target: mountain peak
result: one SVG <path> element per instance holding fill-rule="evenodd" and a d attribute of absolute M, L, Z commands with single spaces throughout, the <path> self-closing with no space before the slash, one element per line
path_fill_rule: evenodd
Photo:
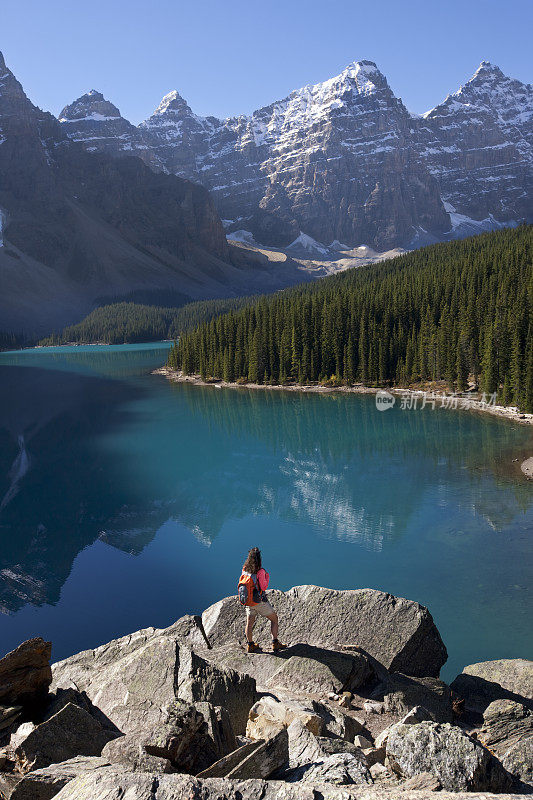
<path fill-rule="evenodd" d="M 106 99 L 102 93 L 94 89 L 92 89 L 62 109 L 59 116 L 60 122 L 71 122 L 83 120 L 88 120 L 96 122 L 122 118 L 119 109 Z"/>
<path fill-rule="evenodd" d="M 480 65 L 468 83 L 481 79 L 483 80 L 487 78 L 495 79 L 502 79 L 506 77 L 498 66 L 484 60 L 480 64 Z"/>
<path fill-rule="evenodd" d="M 6 65 L 3 54 L 0 50 L 0 69 L 4 70 L 5 69 L 7 68 Z"/>
<path fill-rule="evenodd" d="M 186 113 L 192 113 L 190 107 L 181 95 L 175 90 L 173 90 L 165 95 L 158 106 L 154 111 L 154 115 L 161 115 L 167 113 L 181 114 Z"/>

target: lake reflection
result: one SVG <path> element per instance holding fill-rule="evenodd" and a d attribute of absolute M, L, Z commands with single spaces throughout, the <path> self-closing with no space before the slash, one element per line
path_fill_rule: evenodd
<path fill-rule="evenodd" d="M 148 373 L 165 359 L 164 347 L 128 346 L 111 348 L 66 348 L 0 355 L 0 610 L 0 649 L 6 650 L 33 633 L 53 638 L 56 658 L 148 624 L 163 625 L 232 592 L 245 549 L 256 543 L 262 547 L 276 586 L 283 588 L 307 582 L 342 587 L 371 586 L 418 600 L 431 608 L 450 652 L 450 668 L 487 657 L 527 656 L 530 645 L 532 486 L 508 477 L 502 468 L 528 440 L 526 430 L 484 416 L 438 410 L 377 412 L 372 396 L 306 395 L 275 391 L 227 390 L 176 385 Z M 83 626 L 76 624 L 82 608 Z"/>

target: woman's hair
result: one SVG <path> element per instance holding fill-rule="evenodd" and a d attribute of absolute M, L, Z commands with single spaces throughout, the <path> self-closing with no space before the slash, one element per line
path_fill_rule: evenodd
<path fill-rule="evenodd" d="M 243 570 L 252 574 L 256 574 L 260 570 L 262 566 L 261 557 L 261 553 L 258 547 L 253 547 L 249 552 L 245 562 L 243 566 Z"/>

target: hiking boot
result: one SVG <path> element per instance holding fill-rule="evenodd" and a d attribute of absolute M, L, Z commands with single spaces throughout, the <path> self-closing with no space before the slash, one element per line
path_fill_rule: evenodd
<path fill-rule="evenodd" d="M 275 639 L 272 644 L 272 648 L 273 652 L 277 652 L 287 648 L 287 645 L 283 644 L 279 640 Z"/>
<path fill-rule="evenodd" d="M 253 641 L 251 642 L 247 642 L 247 652 L 250 653 L 254 653 L 261 652 L 261 648 L 254 642 Z"/>

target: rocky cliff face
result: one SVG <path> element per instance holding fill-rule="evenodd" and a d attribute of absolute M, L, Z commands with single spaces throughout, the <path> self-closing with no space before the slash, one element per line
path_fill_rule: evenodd
<path fill-rule="evenodd" d="M 60 124 L 53 116 L 38 109 L 27 98 L 21 86 L 0 56 L 0 325 L 3 330 L 45 333 L 79 319 L 98 303 L 98 298 L 120 296 L 135 290 L 171 289 L 193 299 L 251 293 L 265 288 L 272 279 L 265 266 L 251 271 L 242 259 L 234 264 L 219 216 L 205 188 L 176 176 L 153 171 L 139 158 L 112 158 L 114 142 L 120 142 L 120 153 L 131 156 L 139 132 L 119 116 L 118 110 L 94 91 L 64 111 L 76 120 L 77 138 L 81 138 L 85 147 L 68 136 L 68 123 Z M 143 160 L 151 163 L 150 154 L 144 153 Z"/>
<path fill-rule="evenodd" d="M 475 74 L 464 86 L 418 120 L 414 120 L 413 133 L 419 144 L 420 157 L 439 184 L 442 197 L 452 215 L 452 222 L 456 225 L 462 224 L 459 213 L 480 220 L 492 215 L 502 221 L 530 219 L 532 211 L 531 191 L 533 182 L 533 87 L 507 77 L 497 66 L 483 61 Z"/>
<path fill-rule="evenodd" d="M 411 115 L 373 62 L 363 61 L 351 64 L 339 75 L 322 83 L 292 92 L 288 97 L 247 115 L 223 120 L 195 115 L 176 90 L 165 96 L 153 115 L 133 131 L 128 127 L 112 143 L 115 120 L 108 109 L 88 113 L 93 106 L 82 98 L 62 112 L 68 135 L 92 147 L 138 153 L 153 167 L 197 181 L 209 189 L 229 230 L 250 230 L 258 241 L 276 246 L 287 245 L 303 232 L 326 245 L 336 240 L 352 247 L 364 242 L 381 250 L 467 234 L 532 216 L 530 189 L 532 171 L 531 130 L 533 112 L 532 87 L 506 77 L 499 69 L 484 62 L 468 84 L 421 118 Z M 88 116 L 91 120 L 91 139 L 87 141 Z M 83 109 L 73 114 L 70 110 L 81 103 Z M 75 114 L 83 114 L 79 124 Z"/>

